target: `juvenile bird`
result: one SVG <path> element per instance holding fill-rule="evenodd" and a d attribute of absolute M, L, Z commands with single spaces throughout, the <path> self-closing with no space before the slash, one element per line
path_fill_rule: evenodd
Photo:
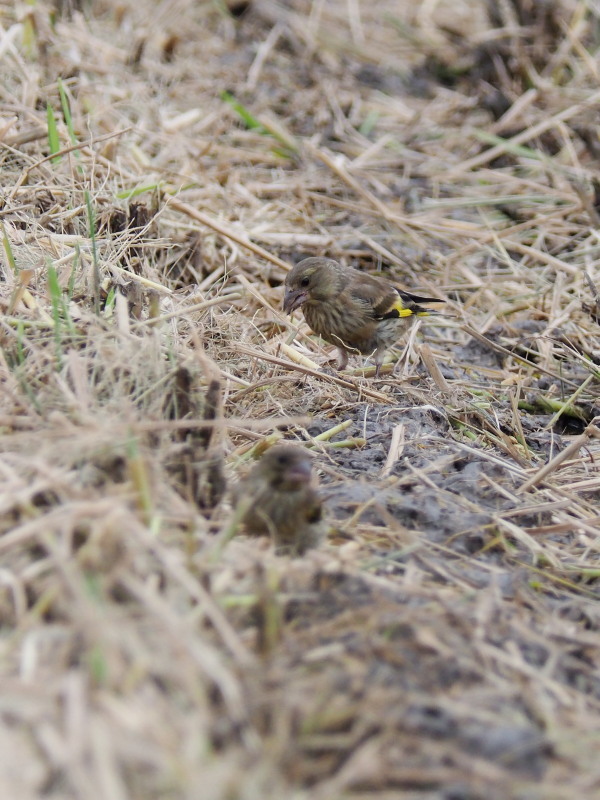
<path fill-rule="evenodd" d="M 233 491 L 233 503 L 239 509 L 243 506 L 241 519 L 248 533 L 254 535 L 269 535 L 275 544 L 278 553 L 302 554 L 308 549 L 317 545 L 326 532 L 327 526 L 323 520 L 321 499 L 313 482 L 311 459 L 304 449 L 291 445 L 277 445 L 266 452 L 246 477 L 240 481 Z"/>
<path fill-rule="evenodd" d="M 301 307 L 308 326 L 326 341 L 337 346 L 339 354 L 338 369 L 345 369 L 350 352 L 374 356 L 377 378 L 387 349 L 397 341 L 408 319 L 435 314 L 435 310 L 427 308 L 423 304 L 444 302 L 433 298 L 419 296 L 400 290 L 384 278 L 370 275 L 327 258 L 311 257 L 301 261 L 286 275 L 283 308 L 287 314 Z"/>

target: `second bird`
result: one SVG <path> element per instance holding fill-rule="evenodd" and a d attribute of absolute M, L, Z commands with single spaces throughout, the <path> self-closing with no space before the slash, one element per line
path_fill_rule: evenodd
<path fill-rule="evenodd" d="M 323 518 L 321 498 L 313 480 L 311 458 L 302 447 L 282 444 L 267 451 L 246 477 L 235 486 L 233 492 L 233 503 L 241 513 L 241 520 L 250 535 L 269 535 L 273 539 L 278 553 L 303 554 L 307 549 L 317 546 L 326 533 L 328 527 Z"/>
<path fill-rule="evenodd" d="M 349 354 L 356 353 L 373 356 L 378 376 L 386 352 L 399 338 L 408 319 L 435 314 L 435 310 L 427 308 L 424 304 L 444 302 L 435 298 L 423 297 L 400 290 L 384 278 L 370 275 L 327 258 L 311 257 L 299 262 L 286 276 L 283 309 L 288 313 L 301 307 L 307 323 L 315 333 L 338 348 L 339 356 L 338 369 L 345 369 Z"/>

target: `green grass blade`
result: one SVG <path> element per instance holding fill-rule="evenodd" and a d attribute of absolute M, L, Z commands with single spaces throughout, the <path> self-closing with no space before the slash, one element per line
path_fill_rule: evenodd
<path fill-rule="evenodd" d="M 370 110 L 367 114 L 365 118 L 358 129 L 360 134 L 364 136 L 364 137 L 368 137 L 375 127 L 380 117 L 380 113 L 374 110 Z"/>
<path fill-rule="evenodd" d="M 79 265 L 80 257 L 80 253 L 79 244 L 75 243 L 75 256 L 73 260 L 73 264 L 69 278 L 68 287 L 68 297 L 70 301 L 73 296 L 76 277 L 77 269 Z"/>
<path fill-rule="evenodd" d="M 24 363 L 26 355 L 24 342 L 25 338 L 25 328 L 22 320 L 18 320 L 17 324 L 16 335 L 17 348 L 16 349 L 17 358 L 17 362 L 20 366 Z"/>
<path fill-rule="evenodd" d="M 138 196 L 149 191 L 156 191 L 160 190 L 162 183 L 158 182 L 137 187 L 131 190 L 125 190 L 117 193 L 115 196 L 118 199 L 130 199 Z"/>
<path fill-rule="evenodd" d="M 22 43 L 24 52 L 28 58 L 33 59 L 36 53 L 37 39 L 35 26 L 32 13 L 28 13 L 24 18 L 22 24 Z"/>
<path fill-rule="evenodd" d="M 228 103 L 238 115 L 248 129 L 256 131 L 262 135 L 272 137 L 283 145 L 285 149 L 274 149 L 273 152 L 277 155 L 287 159 L 293 156 L 298 150 L 298 145 L 292 135 L 288 132 L 275 120 L 268 120 L 260 121 L 241 103 L 228 91 L 221 92 L 221 99 Z"/>
<path fill-rule="evenodd" d="M 66 124 L 70 139 L 72 144 L 77 144 L 77 138 L 75 134 L 69 101 L 62 81 L 59 77 L 58 82 L 58 88 L 64 120 Z M 78 155 L 78 151 L 74 152 Z"/>
<path fill-rule="evenodd" d="M 242 104 L 228 91 L 223 91 L 220 98 L 229 104 L 243 121 L 247 128 L 258 130 L 263 133 L 267 133 L 267 131 L 260 121 Z"/>
<path fill-rule="evenodd" d="M 48 102 L 47 107 L 47 130 L 49 149 L 51 155 L 57 153 L 60 149 L 60 143 L 56 120 L 52 107 Z M 61 158 L 59 155 L 51 159 L 52 163 L 56 163 L 60 162 Z"/>
<path fill-rule="evenodd" d="M 10 241 L 7 236 L 4 226 L 0 223 L 2 234 L 3 245 L 7 260 L 14 274 L 17 274 L 17 269 L 15 260 Z"/>
<path fill-rule="evenodd" d="M 112 314 L 116 299 L 116 290 L 112 286 L 108 293 L 104 306 L 104 316 L 108 317 Z"/>
<path fill-rule="evenodd" d="M 541 151 L 519 145 L 515 145 L 508 140 L 483 130 L 473 129 L 473 135 L 482 142 L 494 146 L 500 146 L 504 148 L 505 152 L 512 155 L 535 160 L 542 161 L 546 160 L 546 155 Z"/>
<path fill-rule="evenodd" d="M 88 219 L 89 234 L 92 245 L 93 273 L 94 281 L 94 307 L 96 315 L 100 315 L 100 277 L 96 238 L 96 228 L 94 211 L 92 205 L 90 193 L 86 189 L 85 197 Z"/>
<path fill-rule="evenodd" d="M 56 270 L 52 265 L 49 265 L 47 271 L 47 282 L 51 303 L 54 326 L 54 337 L 55 341 L 57 364 L 59 370 L 62 365 L 62 324 L 63 322 L 62 295 Z"/>

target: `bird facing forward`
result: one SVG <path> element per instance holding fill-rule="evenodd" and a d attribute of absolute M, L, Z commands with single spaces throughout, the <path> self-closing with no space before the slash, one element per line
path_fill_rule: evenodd
<path fill-rule="evenodd" d="M 301 307 L 306 321 L 313 331 L 329 343 L 337 346 L 339 354 L 338 369 L 345 369 L 350 352 L 373 356 L 378 376 L 387 349 L 397 341 L 407 320 L 438 313 L 421 304 L 444 302 L 435 298 L 423 297 L 400 290 L 384 278 L 370 275 L 327 258 L 312 257 L 300 261 L 286 276 L 283 309 L 287 314 Z"/>
<path fill-rule="evenodd" d="M 302 554 L 308 549 L 319 544 L 327 528 L 322 516 L 322 501 L 313 482 L 311 458 L 301 447 L 290 445 L 277 445 L 266 452 L 246 477 L 239 482 L 233 491 L 233 501 L 236 508 L 241 511 L 241 521 L 250 535 L 269 535 L 274 542 L 278 553 Z"/>

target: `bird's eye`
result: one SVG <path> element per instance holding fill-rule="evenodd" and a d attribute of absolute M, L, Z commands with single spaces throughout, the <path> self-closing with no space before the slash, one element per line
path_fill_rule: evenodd
<path fill-rule="evenodd" d="M 301 287 L 306 287 L 308 286 L 310 282 L 310 278 L 307 276 L 306 276 L 301 279 L 300 284 Z"/>

